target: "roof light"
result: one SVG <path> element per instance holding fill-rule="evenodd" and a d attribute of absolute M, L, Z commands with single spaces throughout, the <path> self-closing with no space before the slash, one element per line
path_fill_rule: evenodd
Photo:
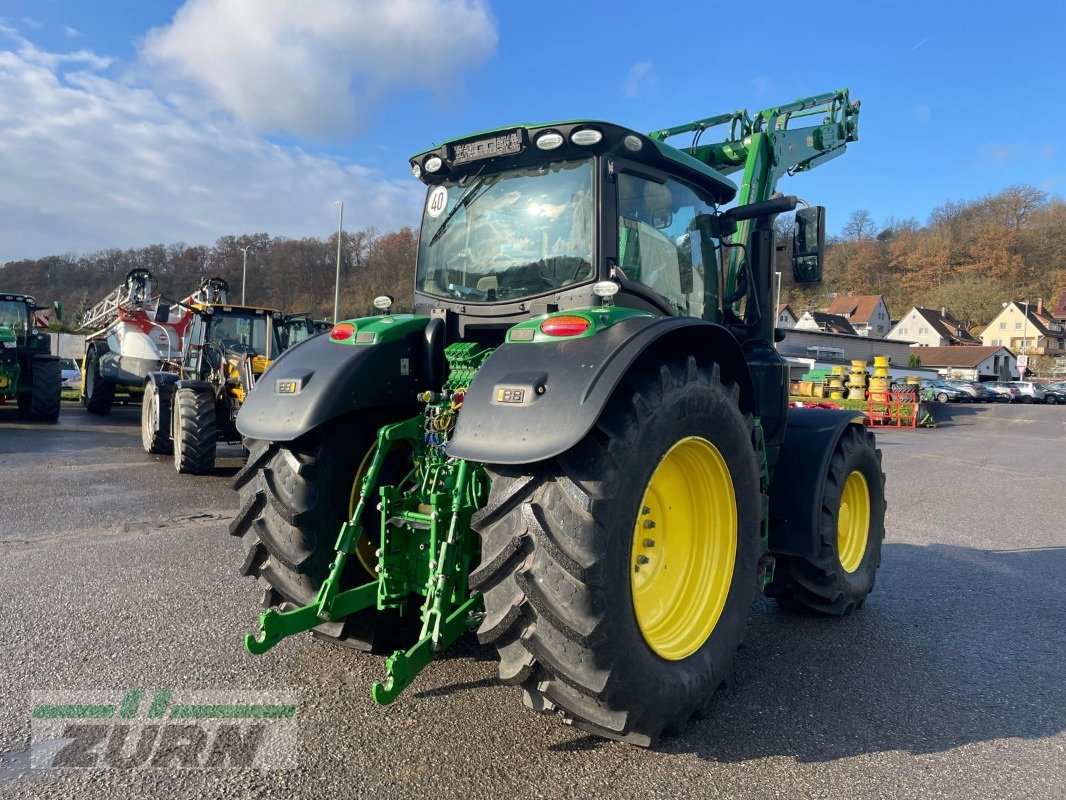
<path fill-rule="evenodd" d="M 558 132 L 551 131 L 540 134 L 535 140 L 535 144 L 538 149 L 546 151 L 556 149 L 564 143 L 564 137 Z"/>
<path fill-rule="evenodd" d="M 427 172 L 434 173 L 441 169 L 443 162 L 439 156 L 433 156 L 428 157 L 424 163 L 424 167 Z"/>
<path fill-rule="evenodd" d="M 603 133 L 596 129 L 590 128 L 586 128 L 575 131 L 571 134 L 570 139 L 573 144 L 581 146 L 590 146 L 599 143 L 603 138 Z"/>
<path fill-rule="evenodd" d="M 632 152 L 638 152 L 642 149 L 643 143 L 639 137 L 633 134 L 630 134 L 624 137 L 623 142 L 626 149 Z"/>
<path fill-rule="evenodd" d="M 562 337 L 577 336 L 586 332 L 591 326 L 590 320 L 582 316 L 570 315 L 560 315 L 562 316 L 551 317 L 543 321 L 540 326 L 541 332 L 548 335 Z"/>
<path fill-rule="evenodd" d="M 378 310 L 385 313 L 388 313 L 393 303 L 393 298 L 387 295 L 383 295 L 374 298 L 373 302 L 373 306 Z"/>
<path fill-rule="evenodd" d="M 330 339 L 338 341 L 343 341 L 351 338 L 355 333 L 356 329 L 354 325 L 350 323 L 345 322 L 337 324 L 333 327 L 330 333 Z"/>
<path fill-rule="evenodd" d="M 421 176 L 422 172 L 421 166 L 416 163 L 412 164 L 411 171 L 414 177 L 418 180 Z"/>

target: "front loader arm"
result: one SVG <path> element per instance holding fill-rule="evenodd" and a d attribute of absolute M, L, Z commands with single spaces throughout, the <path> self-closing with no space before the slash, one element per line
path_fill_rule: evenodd
<path fill-rule="evenodd" d="M 807 97 L 759 112 L 752 117 L 744 109 L 653 132 L 648 136 L 659 141 L 685 133 L 693 133 L 693 145 L 681 150 L 726 175 L 743 170 L 737 205 L 761 202 L 772 197 L 781 177 L 809 170 L 843 154 L 848 143 L 858 139 L 859 101 L 850 101 L 848 89 Z M 730 260 L 726 278 L 726 294 L 731 294 L 736 288 L 744 256 L 740 248 L 730 250 Z M 700 145 L 699 140 L 707 129 L 728 125 L 728 136 L 721 142 Z M 732 242 L 748 244 L 753 220 L 740 222 Z M 789 128 L 792 121 L 820 115 L 820 124 Z"/>

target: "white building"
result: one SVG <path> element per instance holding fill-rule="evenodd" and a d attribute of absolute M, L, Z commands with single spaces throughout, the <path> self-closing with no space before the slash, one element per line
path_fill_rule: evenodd
<path fill-rule="evenodd" d="M 858 335 L 884 338 L 892 327 L 891 316 L 882 295 L 855 296 L 841 295 L 834 298 L 825 312 L 846 318 Z"/>
<path fill-rule="evenodd" d="M 887 339 L 913 342 L 916 347 L 943 347 L 955 345 L 980 345 L 980 341 L 973 337 L 961 322 L 943 308 L 939 310 L 920 307 L 914 307 L 897 323 L 887 335 Z"/>

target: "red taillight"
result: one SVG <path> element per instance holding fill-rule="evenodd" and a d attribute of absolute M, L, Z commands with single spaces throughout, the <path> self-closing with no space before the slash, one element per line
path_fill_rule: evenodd
<path fill-rule="evenodd" d="M 356 330 L 355 326 L 350 323 L 340 323 L 333 327 L 330 334 L 331 339 L 341 341 L 351 338 L 354 334 Z"/>
<path fill-rule="evenodd" d="M 547 335 L 565 337 L 583 334 L 590 328 L 592 322 L 584 317 L 573 315 L 564 315 L 549 318 L 543 321 L 540 326 L 541 332 Z"/>

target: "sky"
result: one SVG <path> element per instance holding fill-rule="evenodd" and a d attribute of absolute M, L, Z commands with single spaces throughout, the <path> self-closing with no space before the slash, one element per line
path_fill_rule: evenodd
<path fill-rule="evenodd" d="M 0 261 L 159 243 L 211 244 L 219 235 L 260 232 L 289 236 L 327 236 L 337 229 L 337 199 L 345 202 L 345 228 L 391 230 L 418 223 L 426 190 L 409 175 L 407 157 L 447 139 L 515 123 L 594 117 L 649 131 L 736 109 L 756 110 L 845 86 L 862 104 L 858 141 L 840 158 L 779 186 L 827 209 L 830 232 L 839 231 L 855 209 L 868 209 L 879 223 L 891 217 L 925 219 L 943 202 L 972 200 L 1019 182 L 1066 195 L 1066 105 L 1062 101 L 1066 70 L 1066 4 L 1059 2 L 888 2 L 813 7 L 767 0 L 756 7 L 716 2 L 489 2 L 485 0 L 153 0 L 0 0 Z"/>

